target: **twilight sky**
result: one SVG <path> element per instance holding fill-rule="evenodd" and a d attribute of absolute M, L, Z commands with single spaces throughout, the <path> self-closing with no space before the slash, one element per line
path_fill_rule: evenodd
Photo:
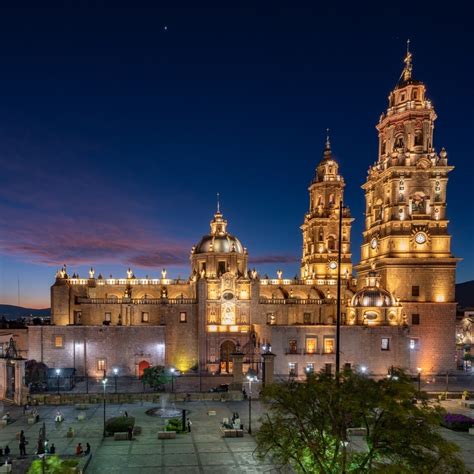
<path fill-rule="evenodd" d="M 398 5 L 364 9 L 362 2 L 351 2 L 352 7 L 315 6 L 317 2 L 255 2 L 260 7 L 237 7 L 241 2 L 221 2 L 219 7 L 166 7 L 117 7 L 121 2 L 100 2 L 101 7 L 87 7 L 88 2 L 79 2 L 82 7 L 0 9 L 0 303 L 17 304 L 19 279 L 21 306 L 49 307 L 49 291 L 56 269 L 64 263 L 83 277 L 91 265 L 104 275 L 123 276 L 130 265 L 138 276 L 157 276 L 164 266 L 171 277 L 189 276 L 189 250 L 208 230 L 215 207 L 215 194 L 221 192 L 221 207 L 230 229 L 248 249 L 252 266 L 273 276 L 280 267 L 288 278 L 298 273 L 301 248 L 300 226 L 308 205 L 307 187 L 320 160 L 327 126 L 331 129 L 332 146 L 346 181 L 346 200 L 356 220 L 353 226 L 353 262 L 358 263 L 363 221 L 363 184 L 368 166 L 377 159 L 376 123 L 401 72 L 406 39 L 410 37 L 414 59 L 414 77 L 425 82 L 438 115 L 435 133 L 435 148 L 447 147 L 449 162 L 455 166 L 448 187 L 448 211 L 455 255 L 464 259 L 456 275 L 459 282 L 474 279 L 472 188 L 474 184 L 472 158 L 474 84 L 472 11 L 436 9 L 423 3 L 410 5 L 409 15 Z"/>

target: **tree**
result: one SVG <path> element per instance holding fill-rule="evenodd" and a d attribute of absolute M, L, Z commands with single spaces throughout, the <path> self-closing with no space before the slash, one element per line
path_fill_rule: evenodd
<path fill-rule="evenodd" d="M 28 471 L 28 474 L 40 474 L 44 473 L 51 474 L 72 474 L 78 472 L 76 467 L 79 464 L 79 460 L 73 459 L 63 460 L 57 456 L 47 456 L 45 460 L 37 459 L 33 461 Z"/>
<path fill-rule="evenodd" d="M 165 367 L 160 365 L 159 365 L 143 369 L 142 382 L 148 385 L 156 390 L 163 390 L 165 384 L 169 381 L 169 376 L 166 375 L 165 371 Z"/>
<path fill-rule="evenodd" d="M 27 384 L 32 383 L 44 382 L 47 378 L 47 373 L 48 367 L 43 362 L 39 362 L 33 359 L 26 361 L 25 366 L 25 381 Z"/>
<path fill-rule="evenodd" d="M 390 377 L 375 381 L 365 376 L 349 372 L 342 374 L 338 381 L 323 373 L 309 375 L 306 384 L 293 381 L 266 386 L 260 395 L 268 408 L 256 437 L 258 455 L 263 458 L 270 454 L 274 460 L 284 466 L 291 466 L 298 472 L 322 473 L 326 474 L 356 472 L 413 473 L 455 473 L 466 472 L 462 462 L 457 456 L 458 446 L 442 438 L 439 427 L 443 412 L 441 408 L 430 406 L 425 398 L 416 402 L 417 392 L 409 378 L 401 370 L 393 370 Z M 349 429 L 358 427 L 366 429 L 366 448 L 354 450 Z"/>

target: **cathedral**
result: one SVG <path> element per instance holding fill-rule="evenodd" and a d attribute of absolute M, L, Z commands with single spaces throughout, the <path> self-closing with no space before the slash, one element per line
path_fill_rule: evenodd
<path fill-rule="evenodd" d="M 66 266 L 59 270 L 51 290 L 52 326 L 29 327 L 29 358 L 43 361 L 50 367 L 73 367 L 79 375 L 100 376 L 118 367 L 123 374 L 140 376 L 145 368 L 158 364 L 186 371 L 214 374 L 232 374 L 236 354 L 243 354 L 243 371 L 258 366 L 263 353 L 274 355 L 273 372 L 275 378 L 304 378 L 307 373 L 322 370 L 334 372 L 338 285 L 340 280 L 341 330 L 341 365 L 382 377 L 394 366 L 402 367 L 412 373 L 435 374 L 455 369 L 455 339 L 456 307 L 454 291 L 457 259 L 451 254 L 446 209 L 446 191 L 450 167 L 444 147 L 438 154 L 432 145 L 436 112 L 427 96 L 425 85 L 412 76 L 412 53 L 407 52 L 401 77 L 389 96 L 388 108 L 380 117 L 377 127 L 379 142 L 377 160 L 369 168 L 365 185 L 365 227 L 359 265 L 352 269 L 351 230 L 353 219 L 344 199 L 344 178 L 332 152 L 329 137 L 309 188 L 309 207 L 301 224 L 302 250 L 300 276 L 289 280 L 279 271 L 274 279 L 248 268 L 248 250 L 230 231 L 231 227 L 218 207 L 210 223 L 209 233 L 197 241 L 190 253 L 190 277 L 184 280 L 169 279 L 165 269 L 158 278 L 136 278 L 131 268 L 120 278 L 107 278 L 91 269 L 87 278 L 68 274 Z"/>

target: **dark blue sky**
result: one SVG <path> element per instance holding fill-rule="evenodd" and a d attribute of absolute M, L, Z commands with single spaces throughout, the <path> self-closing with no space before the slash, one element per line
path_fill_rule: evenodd
<path fill-rule="evenodd" d="M 401 72 L 406 38 L 412 39 L 415 77 L 425 82 L 438 115 L 435 133 L 435 148 L 445 146 L 454 169 L 447 189 L 454 254 L 465 259 L 459 266 L 458 282 L 474 278 L 472 241 L 474 222 L 469 191 L 473 185 L 472 148 L 474 96 L 472 11 L 446 6 L 441 11 L 427 5 L 365 7 L 360 3 L 314 6 L 315 2 L 259 3 L 259 7 L 243 8 L 233 1 L 219 7 L 143 8 L 117 7 L 118 2 L 99 2 L 100 8 L 81 1 L 81 7 L 0 9 L 0 302 L 17 304 L 17 279 L 21 287 L 21 305 L 48 306 L 49 288 L 58 265 L 65 263 L 82 275 L 91 264 L 105 275 L 122 276 L 130 264 L 138 275 L 157 275 L 164 265 L 172 276 L 188 276 L 189 249 L 206 232 L 215 207 L 215 192 L 221 192 L 221 205 L 231 232 L 239 237 L 257 268 L 272 275 L 281 267 L 288 278 L 297 273 L 301 247 L 300 225 L 308 205 L 307 187 L 320 160 L 327 126 L 331 129 L 331 142 L 347 184 L 346 199 L 356 220 L 353 227 L 354 264 L 358 261 L 363 221 L 363 184 L 368 166 L 378 158 L 375 125 Z"/>

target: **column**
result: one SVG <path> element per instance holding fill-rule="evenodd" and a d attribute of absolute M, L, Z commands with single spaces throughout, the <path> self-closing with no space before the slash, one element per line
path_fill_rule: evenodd
<path fill-rule="evenodd" d="M 270 352 L 265 352 L 267 353 L 262 354 L 263 360 L 263 386 L 266 386 L 268 384 L 272 384 L 273 382 L 274 368 L 274 362 L 275 354 L 274 354 Z"/>

